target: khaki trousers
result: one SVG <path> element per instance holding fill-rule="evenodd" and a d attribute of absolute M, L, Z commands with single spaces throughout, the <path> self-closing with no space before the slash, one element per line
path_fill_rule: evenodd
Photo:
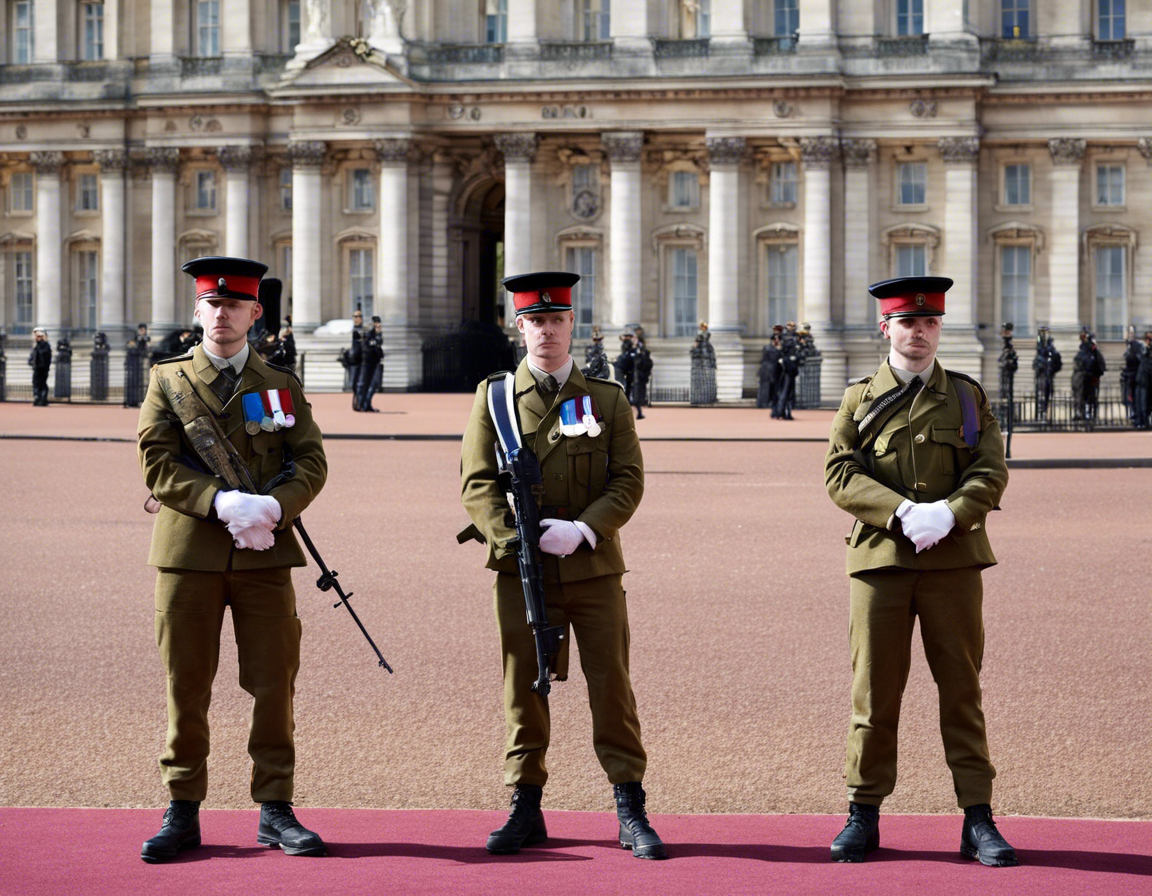
<path fill-rule="evenodd" d="M 225 606 L 231 607 L 239 661 L 239 683 L 253 698 L 248 751 L 252 760 L 251 793 L 254 801 L 292 800 L 295 755 L 293 706 L 294 684 L 298 670 L 301 629 L 289 567 L 246 571 L 211 572 L 159 569 L 155 594 L 157 643 L 167 672 L 168 727 L 165 753 L 160 758 L 162 777 L 173 799 L 201 801 L 207 796 L 208 716 L 213 681 L 218 667 L 220 638 Z"/>
<path fill-rule="evenodd" d="M 852 714 L 847 741 L 846 774 L 850 801 L 877 806 L 893 791 L 897 776 L 897 732 L 901 701 L 909 673 L 911 642 L 915 620 L 919 617 L 924 651 L 939 693 L 940 729 L 959 807 L 991 802 L 992 782 L 995 772 L 989 757 L 979 678 L 984 645 L 981 573 L 979 567 L 932 571 L 887 570 L 858 573 L 851 578 L 849 634 L 853 669 Z"/>
<path fill-rule="evenodd" d="M 582 671 L 586 679 L 593 726 L 593 749 L 611 784 L 642 780 L 646 765 L 646 754 L 642 745 L 637 710 L 629 673 L 629 632 L 625 594 L 619 574 L 563 584 L 546 575 L 556 559 L 545 557 L 548 624 L 570 627 L 578 645 Z M 548 778 L 545 756 L 550 740 L 549 703 L 530 689 L 538 674 L 533 632 L 527 624 L 523 593 L 518 575 L 498 573 L 494 588 L 495 609 L 502 647 L 506 730 L 505 785 L 520 783 L 543 786 Z M 567 686 L 554 684 L 550 699 L 576 699 Z"/>

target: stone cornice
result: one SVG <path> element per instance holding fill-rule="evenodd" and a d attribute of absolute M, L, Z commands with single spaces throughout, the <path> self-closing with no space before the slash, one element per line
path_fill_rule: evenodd
<path fill-rule="evenodd" d="M 538 139 L 536 133 L 515 133 L 511 134 L 499 134 L 495 136 L 494 141 L 496 147 L 504 157 L 505 163 L 530 163 L 534 160 L 538 145 Z"/>
<path fill-rule="evenodd" d="M 945 164 L 975 164 L 979 156 L 980 144 L 979 137 L 943 137 L 938 140 L 937 145 Z"/>
<path fill-rule="evenodd" d="M 1142 137 L 1137 139 L 1137 149 L 1146 161 L 1152 164 L 1152 137 Z"/>
<path fill-rule="evenodd" d="M 1087 140 L 1078 138 L 1056 138 L 1048 140 L 1048 148 L 1054 163 L 1058 165 L 1079 165 L 1086 150 Z"/>
<path fill-rule="evenodd" d="M 806 168 L 816 170 L 829 167 L 839 154 L 840 148 L 840 142 L 838 138 L 830 136 L 820 136 L 816 137 L 804 137 L 799 140 L 803 163 Z"/>
<path fill-rule="evenodd" d="M 319 168 L 324 165 L 327 155 L 327 144 L 323 141 L 290 141 L 287 146 L 285 154 L 292 168 Z"/>
<path fill-rule="evenodd" d="M 639 162 L 644 142 L 644 132 L 622 131 L 620 132 L 604 132 L 600 138 L 610 162 Z"/>
<path fill-rule="evenodd" d="M 738 165 L 748 156 L 748 150 L 746 138 L 739 136 L 731 137 L 707 137 L 706 142 L 710 163 L 713 168 L 720 165 Z"/>

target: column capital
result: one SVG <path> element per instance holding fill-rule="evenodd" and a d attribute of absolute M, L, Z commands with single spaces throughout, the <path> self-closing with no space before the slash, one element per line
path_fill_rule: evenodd
<path fill-rule="evenodd" d="M 243 173 L 247 171 L 256 157 L 256 153 L 253 147 L 248 145 L 230 145 L 217 148 L 216 153 L 218 159 L 226 171 L 230 173 Z"/>
<path fill-rule="evenodd" d="M 876 161 L 877 147 L 877 141 L 873 139 L 861 139 L 852 138 L 840 140 L 841 152 L 845 166 L 854 169 L 866 168 Z"/>
<path fill-rule="evenodd" d="M 740 135 L 730 137 L 707 137 L 705 142 L 708 150 L 711 166 L 724 165 L 739 165 L 747 155 L 747 146 L 746 139 Z"/>
<path fill-rule="evenodd" d="M 938 140 L 938 148 L 945 164 L 975 164 L 979 156 L 980 142 L 978 137 L 943 137 Z"/>
<path fill-rule="evenodd" d="M 317 169 L 324 165 L 327 155 L 327 144 L 323 141 L 293 141 L 288 144 L 286 152 L 287 159 L 293 168 L 306 169 L 312 168 Z"/>
<path fill-rule="evenodd" d="M 124 149 L 107 149 L 105 150 L 94 150 L 92 154 L 94 161 L 99 165 L 102 175 L 109 176 L 123 175 L 129 164 L 129 155 Z"/>
<path fill-rule="evenodd" d="M 619 131 L 621 132 L 605 132 L 601 134 L 601 141 L 610 162 L 639 162 L 644 141 L 644 132 Z"/>
<path fill-rule="evenodd" d="M 1152 164 L 1152 137 L 1142 137 L 1137 139 L 1137 149 L 1146 161 Z"/>
<path fill-rule="evenodd" d="M 418 150 L 409 138 L 385 138 L 375 140 L 374 145 L 377 161 L 384 164 L 407 164 L 414 160 L 414 156 L 418 154 Z"/>
<path fill-rule="evenodd" d="M 30 153 L 30 162 L 35 169 L 37 176 L 51 176 L 59 174 L 65 160 L 63 152 L 55 151 L 35 151 Z"/>
<path fill-rule="evenodd" d="M 497 148 L 504 156 L 505 163 L 512 162 L 531 163 L 534 159 L 537 149 L 537 135 L 533 133 L 496 134 L 494 141 Z"/>
<path fill-rule="evenodd" d="M 153 174 L 174 174 L 178 172 L 180 161 L 180 149 L 173 147 L 160 147 L 158 148 L 147 148 L 145 157 L 147 165 L 151 168 Z"/>
<path fill-rule="evenodd" d="M 1086 150 L 1086 140 L 1081 138 L 1053 138 L 1048 141 L 1048 148 L 1055 165 L 1079 165 Z"/>
<path fill-rule="evenodd" d="M 806 168 L 815 169 L 824 169 L 829 167 L 833 160 L 837 158 L 840 150 L 840 142 L 838 138 L 830 136 L 800 137 L 800 145 L 803 164 Z"/>

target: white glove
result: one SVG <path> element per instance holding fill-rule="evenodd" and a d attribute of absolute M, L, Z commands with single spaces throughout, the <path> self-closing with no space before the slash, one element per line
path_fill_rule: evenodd
<path fill-rule="evenodd" d="M 542 530 L 539 546 L 541 550 L 547 553 L 562 557 L 567 556 L 575 551 L 585 540 L 584 534 L 574 522 L 556 519 L 544 519 L 539 522 Z"/>
<path fill-rule="evenodd" d="M 234 533 L 234 543 L 237 548 L 261 551 L 274 547 L 275 539 L 271 530 L 262 526 L 254 526 Z"/>
<path fill-rule="evenodd" d="M 956 521 L 953 513 L 944 500 L 928 503 L 916 504 L 906 500 L 897 509 L 896 514 L 901 521 L 903 532 L 916 546 L 917 554 L 934 546 L 951 531 Z"/>
<path fill-rule="evenodd" d="M 279 503 L 270 496 L 248 494 L 235 490 L 218 492 L 214 499 L 213 505 L 219 518 L 227 527 L 230 533 L 234 536 L 242 530 L 257 526 L 271 530 L 278 522 L 282 513 Z"/>

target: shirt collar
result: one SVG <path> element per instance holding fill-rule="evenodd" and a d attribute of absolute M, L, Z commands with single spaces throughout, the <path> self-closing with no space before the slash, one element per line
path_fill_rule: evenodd
<path fill-rule="evenodd" d="M 205 354 L 216 369 L 222 369 L 227 366 L 231 366 L 237 375 L 242 372 L 250 354 L 250 344 L 246 342 L 240 352 L 230 358 L 225 359 L 215 355 L 205 348 L 203 349 Z"/>
<path fill-rule="evenodd" d="M 918 377 L 927 385 L 934 371 L 935 365 L 935 361 L 927 367 L 922 372 L 916 373 L 897 367 L 893 364 L 890 356 L 888 360 L 889 367 L 902 383 L 907 383 L 914 377 Z"/>
<path fill-rule="evenodd" d="M 557 370 L 552 372 L 551 375 L 557 382 L 560 389 L 562 389 L 571 375 L 574 363 L 574 360 L 570 355 L 565 364 Z M 538 383 L 550 374 L 537 367 L 530 361 L 527 362 L 529 370 Z"/>

